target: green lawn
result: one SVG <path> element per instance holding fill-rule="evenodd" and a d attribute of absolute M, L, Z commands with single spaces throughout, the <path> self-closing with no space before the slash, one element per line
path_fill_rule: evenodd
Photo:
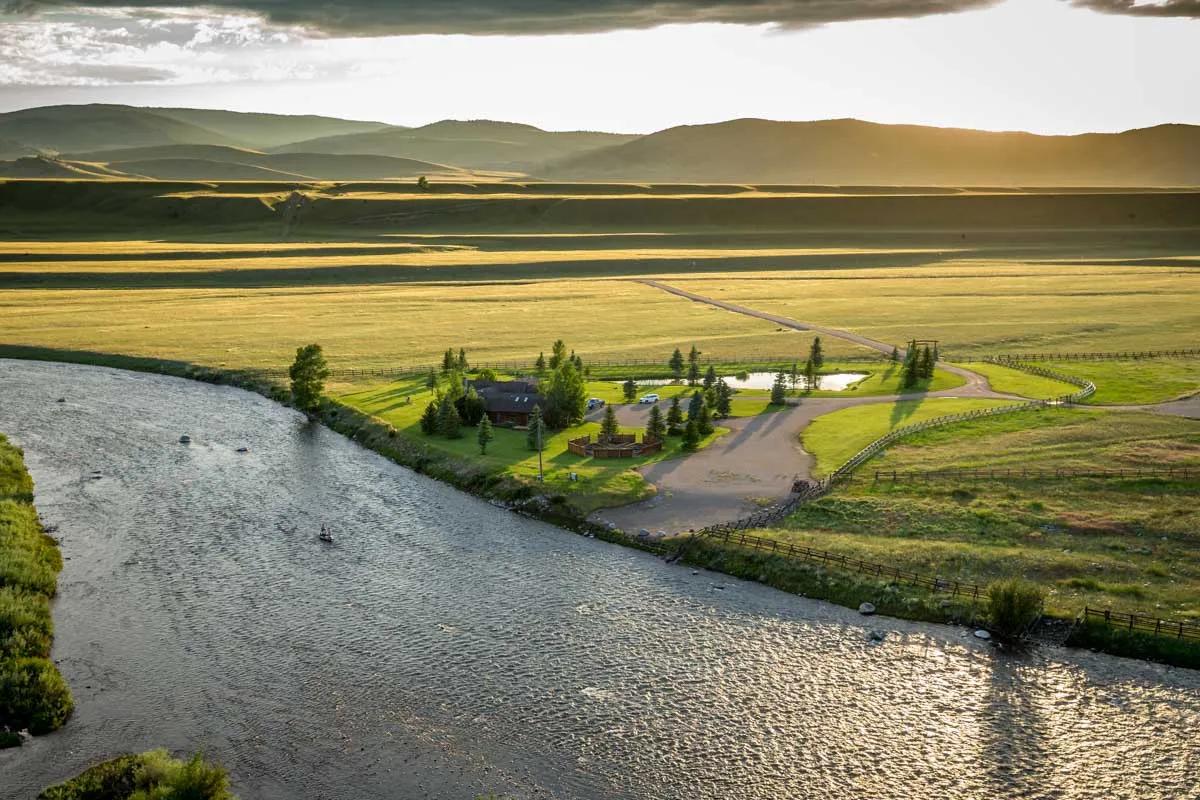
<path fill-rule="evenodd" d="M 1197 482 L 1127 479 L 983 480 L 873 481 L 873 471 L 928 470 L 980 466 L 1095 469 L 1166 465 L 1200 467 L 1200 422 L 1148 413 L 1075 408 L 1021 412 L 922 432 L 896 445 L 834 494 L 802 508 L 769 536 L 924 573 L 981 583 L 1020 574 L 1047 587 L 1049 610 L 1069 617 L 1086 605 L 1174 618 L 1200 618 L 1200 506 L 1196 501 Z"/>
<path fill-rule="evenodd" d="M 803 448 L 816 458 L 816 473 L 828 474 L 873 441 L 895 429 L 936 417 L 968 411 L 1010 405 L 1014 401 L 1000 400 L 945 398 L 930 398 L 857 406 L 841 410 L 816 418 L 802 434 Z"/>
<path fill-rule="evenodd" d="M 1068 361 L 1042 362 L 1037 365 L 1093 381 L 1098 391 L 1086 402 L 1094 404 L 1135 404 L 1164 402 L 1200 392 L 1200 359 L 1148 359 L 1124 361 Z"/>
<path fill-rule="evenodd" d="M 492 472 L 534 480 L 538 472 L 538 453 L 528 448 L 526 432 L 496 427 L 486 455 L 480 455 L 475 429 L 464 427 L 462 438 L 454 439 L 426 435 L 420 430 L 419 419 L 432 396 L 421 379 L 413 378 L 339 395 L 337 400 L 392 425 L 402 435 L 426 444 L 435 449 L 480 465 Z M 567 440 L 587 434 L 598 435 L 600 427 L 598 423 L 586 422 L 569 430 L 552 433 L 545 441 L 542 459 L 546 487 L 553 493 L 565 495 L 575 508 L 584 513 L 600 508 L 626 504 L 652 495 L 655 490 L 633 468 L 683 454 L 681 437 L 669 437 L 661 453 L 639 459 L 592 459 L 567 452 Z M 728 429 L 718 428 L 700 444 L 704 448 Z M 623 432 L 642 434 L 642 430 L 624 428 Z M 575 473 L 577 480 L 570 480 L 570 473 Z"/>
<path fill-rule="evenodd" d="M 963 367 L 983 375 L 987 378 L 992 389 L 998 392 L 1017 395 L 1033 399 L 1048 399 L 1062 396 L 1078 391 L 1079 387 L 1072 384 L 1032 374 L 1019 370 L 987 362 L 967 362 L 959 365 Z"/>

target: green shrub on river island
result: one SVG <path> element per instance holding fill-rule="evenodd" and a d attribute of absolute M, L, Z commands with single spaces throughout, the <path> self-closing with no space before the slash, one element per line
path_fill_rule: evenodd
<path fill-rule="evenodd" d="M 164 750 L 155 750 L 136 755 L 126 754 L 94 766 L 75 778 L 44 790 L 38 796 L 38 800 L 237 800 L 230 790 L 228 777 L 224 769 L 196 755 L 186 761 L 173 758 Z"/>
<path fill-rule="evenodd" d="M 49 657 L 53 631 L 50 607 L 62 561 L 56 544 L 43 530 L 32 503 L 33 483 L 24 465 L 21 452 L 0 435 L 0 731 L 28 730 L 34 734 L 47 733 L 60 727 L 70 715 L 74 705 L 68 687 Z M 16 744 L 12 737 L 2 737 L 0 744 Z"/>

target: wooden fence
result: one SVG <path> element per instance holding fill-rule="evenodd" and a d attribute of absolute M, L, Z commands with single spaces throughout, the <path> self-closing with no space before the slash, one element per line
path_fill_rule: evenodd
<path fill-rule="evenodd" d="M 1200 623 L 1168 620 L 1137 614 L 1129 614 L 1085 607 L 1081 621 L 1101 621 L 1110 626 L 1134 632 L 1140 632 L 1183 639 L 1200 641 Z"/>
<path fill-rule="evenodd" d="M 998 355 L 983 360 L 1028 361 L 1076 361 L 1099 360 L 1133 360 L 1167 358 L 1189 358 L 1200 357 L 1200 348 L 1145 351 L 1097 352 L 1057 353 L 1031 353 Z"/>
<path fill-rule="evenodd" d="M 971 468 L 960 468 L 929 470 L 875 470 L 874 482 L 920 482 L 946 480 L 1024 480 L 1040 481 L 1056 479 L 1086 478 L 1105 479 L 1157 479 L 1186 481 L 1200 479 L 1200 468 L 1188 467 L 1138 467 L 1101 470 L 1087 469 Z"/>
<path fill-rule="evenodd" d="M 773 555 L 777 555 L 801 561 L 851 570 L 874 577 L 925 588 L 937 592 L 944 592 L 977 600 L 986 594 L 985 590 L 973 583 L 923 575 L 876 562 L 869 562 L 834 553 L 748 534 L 743 531 L 725 530 L 718 534 L 708 535 L 708 540 L 747 548 Z"/>
<path fill-rule="evenodd" d="M 698 531 L 696 535 L 720 535 L 730 531 L 765 527 L 785 517 L 801 505 L 824 496 L 835 486 L 848 480 L 861 465 L 895 442 L 923 431 L 952 424 L 1040 408 L 1068 406 L 1087 398 L 1095 392 L 1094 383 L 1076 377 L 1055 374 L 1058 379 L 1080 387 L 1076 392 L 1047 400 L 1033 400 L 1000 407 L 976 410 L 938 417 L 896 429 L 869 444 L 825 477 L 811 483 L 802 491 L 794 494 L 785 502 L 735 521 L 714 524 Z M 1013 364 L 1018 369 L 1050 371 L 1024 364 Z"/>

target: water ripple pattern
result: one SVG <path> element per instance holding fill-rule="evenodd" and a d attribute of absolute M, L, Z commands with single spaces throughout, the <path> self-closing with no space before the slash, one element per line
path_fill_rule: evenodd
<path fill-rule="evenodd" d="M 1022 658 L 1000 655 L 958 629 L 873 618 L 714 574 L 666 565 L 648 555 L 576 536 L 505 512 L 405 470 L 263 398 L 230 388 L 89 367 L 0 360 L 0 428 L 23 446 L 38 486 L 37 503 L 64 541 L 55 655 L 76 694 L 78 711 L 63 731 L 0 755 L 0 797 L 23 798 L 116 752 L 157 747 L 203 751 L 227 764 L 243 797 L 276 799 L 468 798 L 490 791 L 522 798 L 771 799 L 1200 798 L 1200 673 L 1082 652 L 1050 649 Z M 336 531 L 332 546 L 316 539 L 322 522 Z"/>

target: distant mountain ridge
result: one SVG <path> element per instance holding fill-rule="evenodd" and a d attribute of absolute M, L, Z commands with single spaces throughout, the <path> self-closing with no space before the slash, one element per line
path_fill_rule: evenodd
<path fill-rule="evenodd" d="M 659 183 L 793 184 L 843 186 L 1064 187 L 1200 186 L 1200 125 L 1170 124 L 1122 132 L 1057 136 L 873 123 L 850 119 L 796 122 L 749 119 L 676 127 L 646 135 L 582 131 L 550 132 L 526 124 L 488 120 L 445 120 L 414 128 L 325 117 L 110 105 L 45 106 L 0 114 L 0 160 L 51 154 L 53 162 L 0 163 L 0 175 L 34 172 L 93 174 L 127 173 L 168 180 L 216 179 L 277 180 L 384 180 L 423 174 L 490 173 L 491 179 L 509 177 L 559 181 Z"/>
<path fill-rule="evenodd" d="M 712 124 L 671 128 L 618 146 L 544 164 L 539 172 L 559 180 L 612 180 L 859 185 L 1035 186 L 1147 186 L 1200 184 L 1200 126 L 1166 125 L 1120 133 L 1047 136 L 1019 132 L 1005 133 L 908 125 L 890 125 L 852 120 L 791 122 L 745 119 Z"/>

